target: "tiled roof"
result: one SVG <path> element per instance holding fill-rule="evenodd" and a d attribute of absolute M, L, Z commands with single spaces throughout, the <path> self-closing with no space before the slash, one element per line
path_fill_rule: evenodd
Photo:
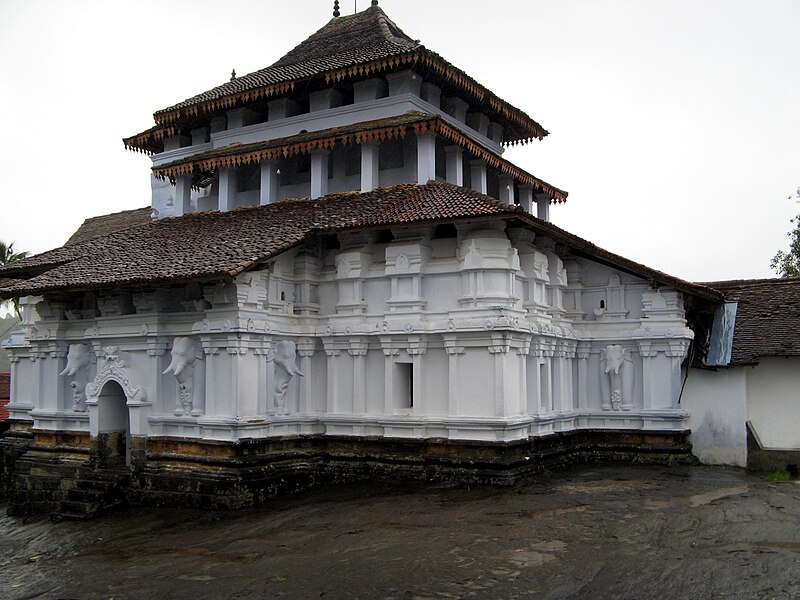
<path fill-rule="evenodd" d="M 463 72 L 402 32 L 377 5 L 352 15 L 335 18 L 271 66 L 231 80 L 221 85 L 154 113 L 156 124 L 168 129 L 170 124 L 203 113 L 228 108 L 262 98 L 275 97 L 291 92 L 298 82 L 315 78 L 323 79 L 326 85 L 350 76 L 362 78 L 403 68 L 419 67 L 432 73 L 443 82 L 465 91 L 475 100 L 486 104 L 487 108 L 501 117 L 509 125 L 506 140 L 511 143 L 522 142 L 547 135 L 547 131 L 522 111 L 500 99 Z M 150 150 L 142 140 L 160 136 L 152 129 L 127 139 L 125 144 Z"/>
<path fill-rule="evenodd" d="M 468 220 L 501 219 L 513 220 L 565 245 L 578 254 L 706 299 L 719 300 L 723 295 L 706 287 L 686 282 L 608 252 L 551 224 L 482 194 L 446 183 L 432 181 L 424 185 L 404 184 L 376 189 L 367 193 L 350 192 L 330 194 L 313 202 L 306 199 L 286 200 L 261 207 L 247 207 L 228 212 L 215 211 L 191 213 L 182 217 L 161 219 L 60 248 L 18 261 L 0 271 L 0 275 L 24 280 L 0 284 L 0 298 L 37 294 L 61 290 L 95 289 L 105 287 L 156 285 L 195 280 L 228 279 L 302 242 L 315 233 L 366 229 L 418 223 L 443 223 Z"/>
<path fill-rule="evenodd" d="M 326 72 L 364 62 L 383 59 L 422 47 L 402 32 L 385 14 L 379 7 L 372 7 L 352 15 L 331 19 L 327 24 L 269 67 L 236 78 L 219 86 L 154 113 L 157 121 L 161 115 L 179 109 L 222 98 L 253 89 L 274 84 L 305 79 Z"/>
<path fill-rule="evenodd" d="M 85 220 L 78 230 L 74 232 L 65 245 L 69 245 L 105 235 L 113 232 L 149 222 L 152 210 L 149 206 L 142 208 L 89 218 Z"/>
<path fill-rule="evenodd" d="M 246 164 L 256 164 L 268 159 L 276 159 L 301 153 L 305 154 L 317 149 L 330 149 L 337 143 L 347 144 L 380 141 L 391 138 L 402 138 L 410 131 L 433 132 L 462 147 L 470 154 L 479 158 L 500 171 L 513 177 L 521 184 L 531 185 L 537 192 L 545 193 L 555 202 L 565 202 L 569 193 L 545 182 L 479 145 L 437 116 L 411 111 L 402 115 L 259 142 L 244 144 L 233 144 L 199 153 L 168 163 L 154 167 L 153 172 L 156 177 L 174 179 L 177 175 L 192 174 L 207 174 L 221 167 L 231 167 Z"/>
<path fill-rule="evenodd" d="M 732 364 L 755 364 L 763 356 L 800 356 L 800 279 L 765 279 L 763 280 L 740 280 L 716 282 L 704 284 L 723 292 L 727 298 L 738 302 L 735 325 L 732 358 Z"/>

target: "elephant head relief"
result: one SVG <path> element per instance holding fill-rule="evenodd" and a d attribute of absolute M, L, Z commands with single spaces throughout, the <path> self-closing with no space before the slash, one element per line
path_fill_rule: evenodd
<path fill-rule="evenodd" d="M 169 365 L 164 371 L 165 375 L 171 373 L 175 376 L 178 386 L 178 392 L 175 413 L 178 417 L 185 413 L 192 413 L 194 406 L 194 382 L 195 362 L 203 357 L 202 350 L 191 337 L 176 337 L 173 342 L 173 347 L 171 353 L 171 361 Z"/>
<path fill-rule="evenodd" d="M 601 367 L 603 372 L 608 378 L 610 392 L 609 397 L 603 399 L 601 406 L 602 410 L 622 410 L 626 411 L 632 409 L 631 398 L 625 398 L 625 393 L 624 377 L 630 378 L 632 375 L 627 364 L 632 362 L 630 351 L 617 344 L 611 344 L 601 350 Z"/>
<path fill-rule="evenodd" d="M 85 412 L 86 406 L 85 389 L 89 379 L 89 367 L 96 360 L 94 354 L 89 346 L 85 344 L 70 344 L 67 355 L 67 364 L 64 370 L 59 373 L 60 376 L 66 376 L 70 382 L 69 384 L 72 390 L 73 402 L 73 410 L 77 412 Z"/>
<path fill-rule="evenodd" d="M 280 413 L 285 413 L 285 394 L 291 381 L 295 375 L 303 377 L 303 373 L 299 370 L 296 364 L 296 344 L 291 341 L 278 341 L 275 346 L 274 363 L 276 368 L 274 373 L 275 389 L 275 398 L 276 410 Z"/>

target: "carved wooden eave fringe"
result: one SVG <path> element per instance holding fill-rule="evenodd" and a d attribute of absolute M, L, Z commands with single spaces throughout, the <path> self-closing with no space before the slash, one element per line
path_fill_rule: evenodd
<path fill-rule="evenodd" d="M 510 176 L 524 185 L 530 185 L 536 190 L 549 196 L 553 202 L 561 203 L 566 202 L 568 193 L 553 186 L 537 178 L 481 146 L 453 127 L 441 120 L 437 119 L 432 121 L 414 124 L 415 132 L 419 126 L 418 133 L 426 133 L 425 128 L 447 139 L 502 173 Z"/>
<path fill-rule="evenodd" d="M 198 173 L 210 173 L 219 168 L 236 167 L 310 153 L 315 150 L 331 150 L 338 143 L 345 145 L 378 142 L 405 137 L 410 130 L 417 134 L 433 133 L 443 137 L 502 173 L 510 176 L 523 185 L 529 185 L 535 190 L 548 196 L 552 202 L 561 203 L 566 201 L 568 193 L 537 178 L 481 146 L 453 127 L 438 118 L 431 118 L 409 123 L 371 128 L 313 139 L 291 142 L 291 138 L 284 138 L 285 143 L 275 139 L 276 146 L 247 150 L 261 143 L 221 148 L 217 151 L 220 155 L 173 163 L 151 169 L 158 179 L 168 179 L 174 183 L 176 177 Z"/>
<path fill-rule="evenodd" d="M 488 101 L 491 109 L 522 128 L 525 132 L 529 133 L 529 137 L 511 140 L 505 145 L 515 145 L 528 143 L 536 139 L 540 140 L 549 133 L 522 111 L 515 108 L 493 94 L 470 77 L 436 54 L 426 49 L 412 51 L 389 58 L 360 64 L 329 72 L 324 75 L 326 83 L 341 81 L 349 77 L 365 77 L 403 66 L 423 65 L 456 86 L 464 90 L 478 102 Z"/>
<path fill-rule="evenodd" d="M 183 118 L 190 118 L 197 117 L 202 113 L 206 113 L 221 109 L 227 109 L 235 107 L 239 103 L 246 103 L 269 97 L 283 95 L 295 89 L 296 81 L 288 81 L 259 87 L 229 95 L 172 110 L 168 109 L 154 113 L 153 117 L 157 124 L 161 125 L 175 122 Z"/>
<path fill-rule="evenodd" d="M 127 138 L 122 138 L 126 150 L 145 154 L 151 156 L 156 152 L 147 148 L 149 146 L 161 142 L 166 138 L 177 134 L 177 129 L 172 126 L 160 127 L 156 126 L 146 131 Z"/>
<path fill-rule="evenodd" d="M 534 140 L 540 140 L 549 133 L 522 111 L 512 106 L 492 93 L 462 71 L 449 63 L 434 52 L 421 48 L 394 56 L 369 62 L 357 64 L 319 74 L 327 84 L 341 81 L 347 78 L 361 78 L 400 68 L 421 65 L 434 72 L 453 85 L 463 90 L 478 102 L 488 102 L 490 108 L 521 129 L 523 135 L 507 141 L 504 145 L 515 145 L 528 143 Z M 165 125 L 222 109 L 228 109 L 260 99 L 275 96 L 279 96 L 293 91 L 298 83 L 311 77 L 262 86 L 191 105 L 173 109 L 158 111 L 153 115 L 157 125 Z"/>

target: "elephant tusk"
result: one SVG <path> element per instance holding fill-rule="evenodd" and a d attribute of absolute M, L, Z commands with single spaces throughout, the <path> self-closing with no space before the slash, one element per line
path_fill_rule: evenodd
<path fill-rule="evenodd" d="M 59 376 L 67 375 L 69 377 L 73 376 L 77 371 L 78 369 L 75 367 L 71 367 L 67 366 L 60 374 L 59 372 Z"/>
<path fill-rule="evenodd" d="M 169 363 L 171 364 L 161 373 L 165 375 L 173 371 L 174 369 L 173 363 Z"/>

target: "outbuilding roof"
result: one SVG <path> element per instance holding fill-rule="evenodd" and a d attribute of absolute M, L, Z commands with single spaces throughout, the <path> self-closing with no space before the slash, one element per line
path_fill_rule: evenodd
<path fill-rule="evenodd" d="M 363 78 L 399 70 L 416 68 L 428 73 L 435 82 L 447 88 L 457 89 L 505 125 L 505 142 L 520 143 L 544 137 L 549 133 L 527 114 L 498 97 L 465 73 L 405 34 L 376 4 L 354 15 L 336 17 L 269 67 L 241 76 L 154 113 L 156 127 L 126 139 L 127 146 L 150 151 L 150 140 L 175 134 L 174 125 L 206 113 L 227 109 L 261 99 L 281 96 L 292 92 L 301 81 L 318 80 L 322 86 L 350 78 Z"/>
<path fill-rule="evenodd" d="M 760 358 L 770 356 L 800 356 L 800 278 L 791 279 L 770 279 L 722 281 L 703 284 L 723 292 L 728 299 L 737 301 L 738 305 L 736 315 L 731 360 L 731 364 L 757 364 Z"/>
<path fill-rule="evenodd" d="M 380 188 L 367 193 L 351 192 L 330 194 L 314 201 L 303 199 L 286 200 L 263 206 L 242 208 L 227 212 L 197 212 L 121 228 L 108 234 L 80 241 L 15 262 L 0 270 L 0 299 L 60 291 L 160 285 L 182 282 L 229 279 L 303 242 L 316 234 L 427 223 L 437 224 L 470 221 L 504 219 L 553 239 L 574 253 L 639 276 L 656 285 L 666 285 L 707 300 L 720 301 L 723 294 L 705 286 L 687 282 L 616 255 L 527 213 L 517 206 L 509 206 L 483 194 L 447 183 L 431 181 L 426 184 L 404 184 Z"/>

